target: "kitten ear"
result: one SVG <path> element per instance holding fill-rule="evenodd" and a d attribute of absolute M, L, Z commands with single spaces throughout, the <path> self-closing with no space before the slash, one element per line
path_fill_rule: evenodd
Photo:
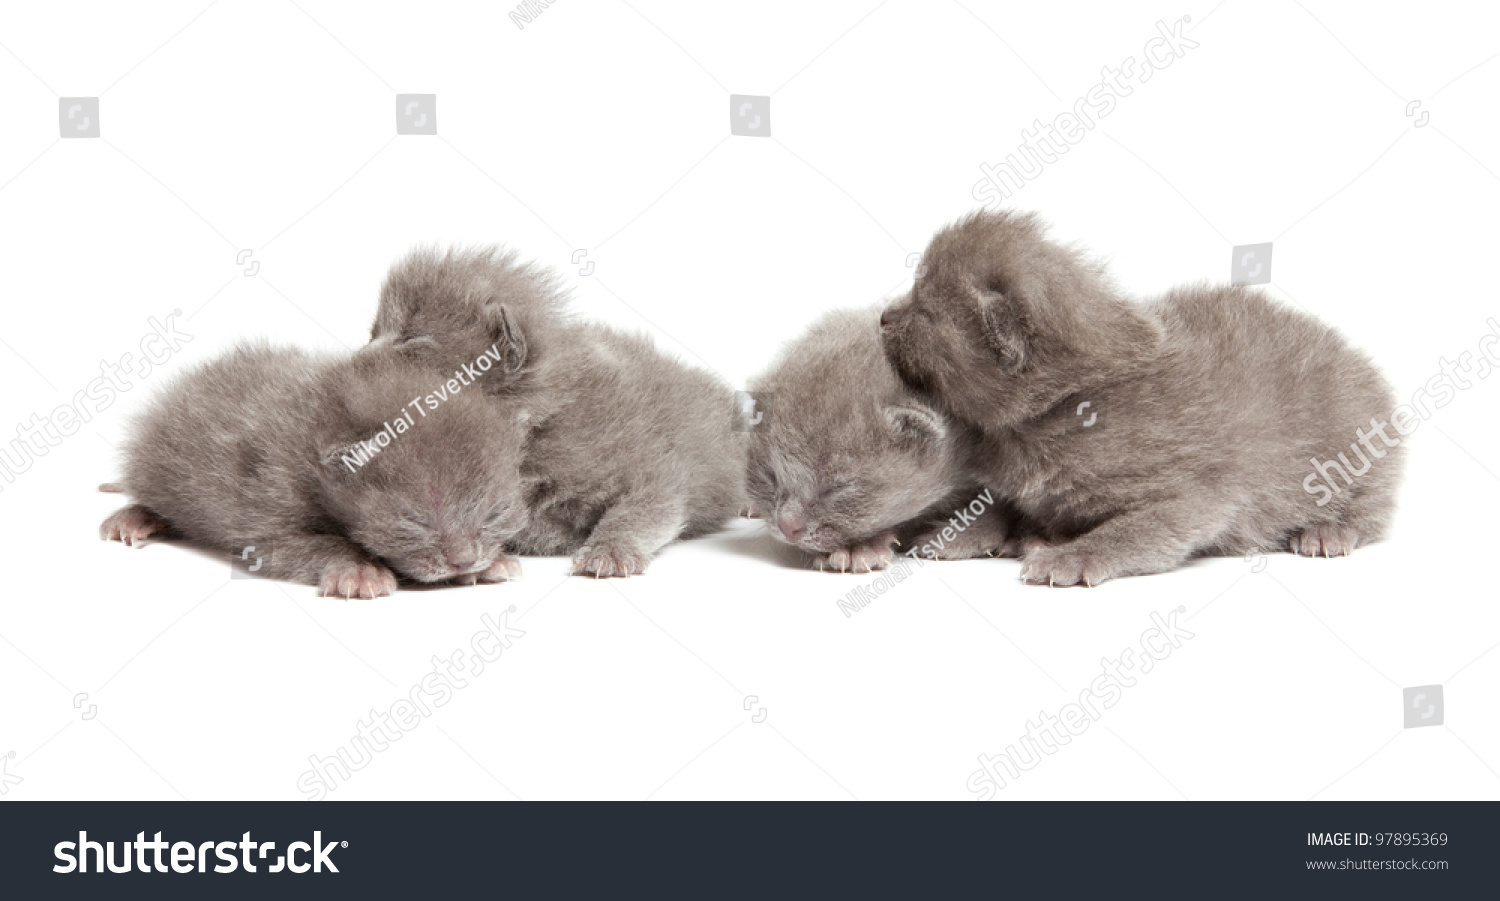
<path fill-rule="evenodd" d="M 526 339 L 515 319 L 505 305 L 496 303 L 486 306 L 485 311 L 493 341 L 491 357 L 496 359 L 496 368 L 502 380 L 519 373 L 528 360 L 529 351 Z"/>
<path fill-rule="evenodd" d="M 984 342 L 994 354 L 1001 367 L 1009 372 L 1019 368 L 1024 357 L 1023 344 L 1018 334 L 1008 300 L 1001 292 L 976 288 L 974 294 L 979 310 Z"/>
<path fill-rule="evenodd" d="M 915 404 L 884 406 L 882 413 L 891 432 L 899 442 L 917 445 L 935 445 L 947 435 L 947 428 L 940 416 L 930 408 Z"/>

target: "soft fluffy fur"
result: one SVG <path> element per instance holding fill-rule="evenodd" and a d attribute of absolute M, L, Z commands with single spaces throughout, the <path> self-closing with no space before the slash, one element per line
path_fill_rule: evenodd
<path fill-rule="evenodd" d="M 571 337 L 578 327 L 569 314 L 567 297 L 553 274 L 534 264 L 520 261 L 515 251 L 489 247 L 442 252 L 434 248 L 417 248 L 392 266 L 380 291 L 376 315 L 371 334 L 372 344 L 397 348 L 403 355 L 449 369 L 475 360 L 496 342 L 508 351 L 503 361 L 479 379 L 488 393 L 523 398 L 532 415 L 545 419 L 559 403 L 567 403 L 577 340 Z"/>
<path fill-rule="evenodd" d="M 1054 544 L 1029 544 L 1021 576 L 1030 583 L 1096 585 L 1112 577 L 1165 571 L 1194 554 L 1240 554 L 1254 548 L 1341 555 L 1382 535 L 1391 514 L 1405 447 L 1388 448 L 1369 472 L 1322 507 L 1303 486 L 1314 456 L 1323 461 L 1349 449 L 1374 418 L 1388 419 L 1396 401 L 1375 366 L 1328 327 L 1249 288 L 1193 285 L 1139 305 L 1122 297 L 1096 262 L 1046 239 L 1042 222 L 1033 214 L 980 212 L 937 233 L 924 255 L 923 272 L 908 296 L 891 306 L 882 319 L 885 351 L 903 377 L 955 417 L 982 428 L 987 483 L 1014 502 Z M 1103 419 L 1084 429 L 1082 403 Z"/>
<path fill-rule="evenodd" d="M 521 554 L 574 554 L 573 572 L 601 577 L 643 573 L 653 554 L 677 537 L 695 537 L 718 529 L 742 508 L 745 440 L 735 429 L 736 414 L 732 390 L 714 375 L 685 366 L 656 349 L 648 339 L 569 318 L 565 299 L 550 275 L 504 251 L 485 249 L 444 253 L 420 249 L 395 265 L 383 287 L 372 336 L 373 347 L 454 368 L 497 343 L 504 360 L 484 382 L 495 404 L 524 418 L 530 427 L 520 472 L 531 515 L 529 524 L 511 544 Z"/>
<path fill-rule="evenodd" d="M 803 336 L 787 345 L 769 371 L 751 383 L 750 392 L 766 402 L 765 420 L 751 432 L 747 488 L 754 512 L 767 520 L 771 535 L 810 554 L 819 569 L 862 573 L 889 564 L 892 545 L 899 542 L 916 551 L 929 544 L 934 524 L 945 523 L 955 509 L 969 504 L 981 490 L 969 485 L 964 468 L 970 430 L 953 424 L 904 385 L 882 353 L 877 309 L 837 311 L 822 318 Z M 1005 522 L 994 504 L 980 521 L 966 528 L 958 541 L 944 541 L 934 555 L 950 558 L 997 554 L 1006 540 Z"/>
<path fill-rule="evenodd" d="M 259 344 L 242 346 L 175 379 L 135 421 L 126 447 L 123 489 L 137 501 L 104 521 L 101 536 L 135 545 L 159 531 L 225 550 L 252 543 L 269 550 L 262 575 L 319 585 L 324 594 L 367 598 L 391 593 L 397 572 L 419 581 L 500 581 L 519 575 L 519 562 L 503 553 L 503 544 L 525 525 L 527 511 L 517 483 L 523 429 L 474 388 L 417 410 L 406 405 L 442 387 L 450 375 L 390 355 L 362 353 L 350 357 L 323 357 Z M 405 412 L 415 423 L 365 464 L 352 470 L 343 460 L 355 442 L 369 440 Z"/>

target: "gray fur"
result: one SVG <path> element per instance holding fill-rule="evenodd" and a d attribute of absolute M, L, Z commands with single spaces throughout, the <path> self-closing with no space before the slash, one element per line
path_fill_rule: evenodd
<path fill-rule="evenodd" d="M 1367 473 L 1323 505 L 1304 486 L 1312 460 L 1348 455 L 1360 429 L 1371 431 L 1371 418 L 1388 419 L 1395 403 L 1390 387 L 1370 360 L 1329 327 L 1250 288 L 1191 284 L 1141 304 L 1125 299 L 1095 261 L 1046 239 L 1044 224 L 1033 214 L 980 212 L 937 233 L 924 255 L 923 271 L 909 295 L 891 306 L 882 319 L 885 351 L 904 379 L 957 418 L 981 428 L 985 481 L 1016 504 L 1048 541 L 1029 543 L 1021 576 L 1032 583 L 1070 585 L 1169 570 L 1195 554 L 1240 554 L 1259 547 L 1333 556 L 1381 537 L 1391 517 L 1405 446 L 1386 447 Z M 1082 403 L 1102 416 L 1096 427 L 1083 428 Z"/>
<path fill-rule="evenodd" d="M 271 546 L 262 575 L 319 585 L 325 594 L 372 597 L 390 593 L 396 584 L 391 570 L 419 581 L 501 581 L 519 574 L 517 563 L 503 553 L 503 544 L 525 525 L 526 511 L 517 480 L 523 430 L 474 388 L 414 408 L 407 405 L 445 385 L 451 374 L 384 354 L 325 357 L 249 343 L 178 377 L 135 419 L 125 451 L 123 489 L 137 501 L 106 520 L 101 535 L 135 544 L 159 531 L 227 551 L 246 541 Z M 354 443 L 369 440 L 404 413 L 413 423 L 362 466 L 344 461 Z"/>
<path fill-rule="evenodd" d="M 485 385 L 495 404 L 525 419 L 529 428 L 521 468 L 522 485 L 531 513 L 529 524 L 510 544 L 520 554 L 574 554 L 573 572 L 604 577 L 642 573 L 653 555 L 672 540 L 704 535 L 721 527 L 743 507 L 744 437 L 735 431 L 736 413 L 732 390 L 715 376 L 679 363 L 656 348 L 649 339 L 571 318 L 553 277 L 532 265 L 518 262 L 515 253 L 489 248 L 445 253 L 420 249 L 395 265 L 383 287 L 372 336 L 372 349 L 455 365 L 497 342 L 506 360 Z"/>
<path fill-rule="evenodd" d="M 487 349 L 497 343 L 507 351 L 503 362 L 481 377 L 486 393 L 521 399 L 536 418 L 548 418 L 557 403 L 566 403 L 573 372 L 577 325 L 568 312 L 567 297 L 553 274 L 534 264 L 520 261 L 516 252 L 495 247 L 444 251 L 425 247 L 414 250 L 392 266 L 381 288 L 370 343 L 394 348 L 407 357 L 426 361 L 445 369 L 477 359 Z"/>
<path fill-rule="evenodd" d="M 747 487 L 753 511 L 766 519 L 772 536 L 807 552 L 821 569 L 864 572 L 888 565 L 895 542 L 916 550 L 928 544 L 932 524 L 945 522 L 955 508 L 969 504 L 980 489 L 970 487 L 963 469 L 969 430 L 950 421 L 904 385 L 882 353 L 877 309 L 836 311 L 822 318 L 802 337 L 787 345 L 769 371 L 750 383 L 750 393 L 766 399 L 767 417 L 751 434 Z M 965 531 L 965 542 L 944 542 L 942 556 L 972 556 L 997 553 L 1006 540 L 1004 521 L 987 516 L 981 526 Z"/>

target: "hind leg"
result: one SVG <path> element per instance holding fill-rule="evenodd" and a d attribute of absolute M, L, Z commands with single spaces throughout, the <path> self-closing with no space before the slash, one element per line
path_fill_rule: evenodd
<path fill-rule="evenodd" d="M 1289 551 L 1300 555 L 1324 558 L 1349 555 L 1355 548 L 1379 539 L 1387 530 L 1394 508 L 1394 480 L 1390 478 L 1380 479 L 1373 472 L 1357 485 L 1347 489 L 1344 506 L 1331 517 L 1334 521 L 1314 522 L 1293 533 L 1289 541 Z M 1378 474 L 1385 475 L 1387 471 L 1383 470 Z"/>
<path fill-rule="evenodd" d="M 108 541 L 113 540 L 120 541 L 128 546 L 137 547 L 144 545 L 148 537 L 157 532 L 167 529 L 169 524 L 148 508 L 141 505 L 130 505 L 120 509 L 107 518 L 101 525 L 100 530 L 101 539 Z"/>

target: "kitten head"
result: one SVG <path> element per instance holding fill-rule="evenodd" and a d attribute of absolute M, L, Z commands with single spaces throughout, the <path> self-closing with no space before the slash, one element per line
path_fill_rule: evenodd
<path fill-rule="evenodd" d="M 1046 240 L 1044 225 L 1034 213 L 977 212 L 940 231 L 929 244 L 912 290 L 881 314 L 881 333 L 886 355 L 907 384 L 929 396 L 953 416 L 981 426 L 1004 427 L 1037 416 L 1070 395 L 1108 379 L 1150 356 L 1160 338 L 1159 329 L 1119 296 L 1101 266 L 1074 250 Z"/>
<path fill-rule="evenodd" d="M 336 390 L 344 416 L 326 425 L 318 447 L 320 493 L 331 516 L 343 524 L 349 538 L 405 576 L 425 583 L 485 570 L 502 554 L 505 543 L 527 525 L 528 513 L 518 477 L 525 423 L 484 395 L 477 384 L 452 393 L 446 373 L 385 354 L 359 353 Z"/>
<path fill-rule="evenodd" d="M 881 353 L 875 310 L 836 312 L 818 323 L 803 337 L 786 348 L 772 370 L 752 384 L 750 393 L 768 398 L 766 419 L 751 432 L 746 488 L 753 508 L 765 519 L 774 538 L 812 553 L 827 553 L 870 538 L 919 515 L 950 491 L 956 478 L 959 438 L 950 422 L 903 385 Z"/>
<path fill-rule="evenodd" d="M 518 262 L 516 253 L 493 248 L 441 252 L 423 247 L 410 253 L 392 267 L 380 291 L 378 307 L 371 334 L 371 345 L 386 347 L 412 360 L 450 369 L 490 357 L 494 361 L 478 379 L 486 392 L 500 393 L 520 381 L 539 361 L 534 333 L 542 316 L 558 314 L 564 301 L 551 276 L 535 266 Z"/>

